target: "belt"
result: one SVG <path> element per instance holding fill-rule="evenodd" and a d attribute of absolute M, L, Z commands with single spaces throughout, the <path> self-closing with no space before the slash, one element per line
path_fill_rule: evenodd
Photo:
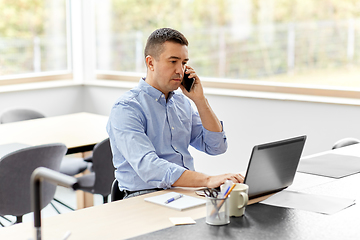
<path fill-rule="evenodd" d="M 154 188 L 152 189 L 145 189 L 133 191 L 125 190 L 122 191 L 127 194 L 126 195 L 126 196 L 137 192 L 151 190 L 157 190 L 155 191 L 165 190 L 161 188 Z"/>

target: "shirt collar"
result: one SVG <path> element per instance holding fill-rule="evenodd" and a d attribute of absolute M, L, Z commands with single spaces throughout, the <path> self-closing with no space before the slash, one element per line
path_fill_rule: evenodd
<path fill-rule="evenodd" d="M 153 87 L 145 81 L 145 78 L 141 78 L 139 82 L 139 83 L 138 87 L 143 91 L 153 98 L 157 101 L 159 101 L 164 95 L 162 92 L 157 89 Z M 169 93 L 168 100 L 169 101 L 175 93 L 174 91 L 173 91 Z"/>

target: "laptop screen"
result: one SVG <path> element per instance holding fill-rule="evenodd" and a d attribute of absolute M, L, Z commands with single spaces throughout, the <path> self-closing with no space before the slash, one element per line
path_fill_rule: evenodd
<path fill-rule="evenodd" d="M 246 173 L 244 183 L 249 186 L 249 198 L 253 198 L 258 197 L 282 190 L 292 184 L 305 142 L 306 136 L 297 137 L 288 139 L 265 144 L 255 146 L 252 152 Z"/>

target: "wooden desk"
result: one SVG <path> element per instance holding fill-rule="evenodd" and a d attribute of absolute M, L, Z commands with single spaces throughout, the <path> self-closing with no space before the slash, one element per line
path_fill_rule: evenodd
<path fill-rule="evenodd" d="M 79 153 L 88 151 L 92 151 L 95 144 L 107 138 L 106 125 L 108 120 L 108 116 L 104 116 L 83 112 L 73 114 L 51 117 L 29 120 L 4 124 L 0 124 L 0 145 L 4 144 L 19 143 L 29 145 L 38 145 L 52 143 L 64 143 L 68 149 L 67 154 Z M 93 195 L 82 191 L 77 191 L 77 209 L 92 206 L 93 206 Z"/>
<path fill-rule="evenodd" d="M 89 151 L 92 151 L 94 145 L 108 137 L 106 130 L 106 126 L 108 117 L 89 113 L 82 112 L 73 114 L 29 120 L 4 124 L 0 124 L 0 144 L 17 143 L 21 143 L 31 145 L 36 145 L 52 143 L 64 143 L 68 148 L 67 154 Z"/>
<path fill-rule="evenodd" d="M 200 207 L 191 209 L 184 211 L 180 211 L 160 206 L 144 201 L 144 198 L 165 193 L 162 191 L 119 201 L 79 210 L 47 218 L 42 220 L 42 232 L 43 239 L 61 239 L 64 234 L 70 230 L 71 234 L 69 239 L 123 239 L 173 226 L 168 217 L 191 217 L 195 219 L 203 217 L 205 213 L 205 207 Z M 33 236 L 33 223 L 28 222 L 10 226 L 5 228 L 0 228 L 0 239 L 27 239 Z M 176 191 L 195 196 L 194 190 L 188 190 L 178 189 Z"/>
<path fill-rule="evenodd" d="M 274 207 L 258 203 L 248 206 L 244 218 L 231 218 L 231 224 L 221 227 L 208 225 L 204 222 L 205 212 L 205 206 L 182 211 L 174 210 L 144 201 L 145 197 L 161 194 L 167 191 L 176 191 L 185 194 L 195 196 L 194 189 L 186 189 L 177 188 L 167 190 L 88 208 L 43 219 L 43 239 L 60 239 L 67 231 L 71 231 L 70 239 L 124 239 L 134 237 L 141 239 L 166 239 L 176 230 L 176 239 L 221 239 L 225 236 L 230 239 L 238 239 L 243 236 L 243 239 L 319 239 L 318 237 L 325 239 L 349 239 L 349 236 L 358 239 L 360 235 L 358 228 L 358 217 L 360 213 L 360 206 L 356 205 L 333 215 L 326 215 L 298 210 Z M 360 173 L 337 180 L 333 179 L 323 182 L 316 183 L 311 187 L 307 187 L 306 192 L 317 194 L 335 195 L 339 193 L 346 198 L 354 198 L 360 201 L 360 193 L 358 186 L 360 179 Z M 0 229 L 0 239 L 27 239 L 33 235 L 33 223 L 23 223 Z M 194 225 L 173 227 L 168 217 L 191 217 L 198 222 Z M 241 235 L 231 235 L 231 230 L 240 231 Z M 316 178 L 322 179 L 323 177 L 311 175 L 311 179 Z M 198 233 L 199 229 L 206 232 Z M 306 177 L 307 174 L 300 174 Z M 360 150 L 360 145 L 356 148 Z"/>

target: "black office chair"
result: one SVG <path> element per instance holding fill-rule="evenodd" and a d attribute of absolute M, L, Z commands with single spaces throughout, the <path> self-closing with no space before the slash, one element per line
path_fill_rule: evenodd
<path fill-rule="evenodd" d="M 114 167 L 112 161 L 112 155 L 109 138 L 108 138 L 95 145 L 94 150 L 93 148 L 92 163 L 93 163 L 92 168 L 93 172 L 77 178 L 79 182 L 81 187 L 78 189 L 94 194 L 99 194 L 103 196 L 103 202 L 106 203 L 108 202 L 108 196 L 111 191 L 111 186 L 113 182 L 114 178 Z"/>
<path fill-rule="evenodd" d="M 119 187 L 118 186 L 118 181 L 115 179 L 112 184 L 111 189 L 111 202 L 112 202 L 116 201 L 121 200 L 123 199 L 125 195 L 124 192 L 120 191 Z"/>
<path fill-rule="evenodd" d="M 45 115 L 35 110 L 23 108 L 11 108 L 2 112 L 0 116 L 0 123 L 4 124 L 13 122 L 29 120 L 41 118 L 45 118 Z M 81 158 L 71 157 L 66 156 L 61 162 L 60 169 L 61 173 L 71 176 L 84 172 L 90 165 L 88 162 Z M 66 204 L 55 198 L 54 197 L 54 201 L 66 207 L 71 210 L 76 210 Z M 52 202 L 51 204 L 54 208 L 60 215 L 60 212 Z"/>
<path fill-rule="evenodd" d="M 45 167 L 59 172 L 60 165 L 63 158 L 67 151 L 67 147 L 63 144 L 59 143 L 28 147 L 18 150 L 8 154 L 0 158 L 0 216 L 11 215 L 16 217 L 16 223 L 22 222 L 22 217 L 23 215 L 31 212 L 30 195 L 30 178 L 33 171 L 39 167 Z M 53 198 L 56 190 L 56 186 L 46 182 L 42 187 L 42 208 L 49 204 Z"/>
<path fill-rule="evenodd" d="M 335 149 L 351 145 L 360 143 L 360 140 L 359 140 L 355 138 L 343 138 L 333 144 L 332 149 Z"/>

